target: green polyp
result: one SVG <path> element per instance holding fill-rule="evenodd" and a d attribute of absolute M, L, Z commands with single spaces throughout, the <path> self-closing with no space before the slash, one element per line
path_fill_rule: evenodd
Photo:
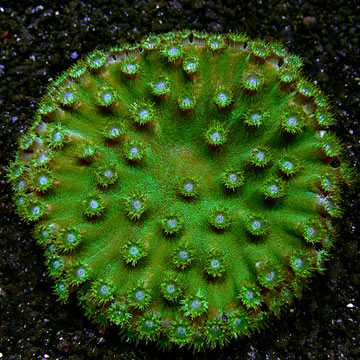
<path fill-rule="evenodd" d="M 147 254 L 146 250 L 142 241 L 138 240 L 129 240 L 123 247 L 123 248 L 122 252 L 125 263 L 130 264 L 134 266 L 137 264 L 140 259 L 144 258 Z"/>
<path fill-rule="evenodd" d="M 128 56 L 129 57 L 123 57 L 121 63 L 120 67 L 123 74 L 130 78 L 136 75 L 139 71 L 139 65 L 136 60 L 135 58 L 132 58 Z"/>
<path fill-rule="evenodd" d="M 92 218 L 99 217 L 103 212 L 105 208 L 103 197 L 101 193 L 97 191 L 93 191 L 85 195 L 82 201 L 83 214 L 87 216 L 87 218 Z"/>
<path fill-rule="evenodd" d="M 118 165 L 114 162 L 110 163 L 101 165 L 96 169 L 95 173 L 96 181 L 100 187 L 106 188 L 111 185 L 115 184 L 119 176 Z"/>
<path fill-rule="evenodd" d="M 88 264 L 84 263 L 78 261 L 70 265 L 71 266 L 67 269 L 66 280 L 68 284 L 78 286 L 80 285 L 88 280 L 90 276 L 90 268 Z"/>
<path fill-rule="evenodd" d="M 145 147 L 143 142 L 138 140 L 127 140 L 124 145 L 123 152 L 125 158 L 130 162 L 134 163 L 138 162 L 142 160 L 145 154 Z"/>
<path fill-rule="evenodd" d="M 250 47 L 253 54 L 254 55 L 260 58 L 264 58 L 269 54 L 269 50 L 270 50 L 267 44 L 262 40 L 257 40 L 253 41 L 250 41 Z"/>
<path fill-rule="evenodd" d="M 226 325 L 222 319 L 215 319 L 213 320 L 208 320 L 205 327 L 205 333 L 206 341 L 209 347 L 212 348 L 220 347 L 221 348 L 229 342 L 229 337 L 226 330 L 227 330 Z"/>
<path fill-rule="evenodd" d="M 168 212 L 163 218 L 161 221 L 161 225 L 163 230 L 165 234 L 171 236 L 176 234 L 180 232 L 183 227 L 183 220 L 181 216 L 178 213 L 174 212 Z"/>
<path fill-rule="evenodd" d="M 136 309 L 143 310 L 149 307 L 152 296 L 148 288 L 141 282 L 140 282 L 130 290 L 127 299 L 128 304 L 132 307 Z"/>
<path fill-rule="evenodd" d="M 159 337 L 161 329 L 161 320 L 158 316 L 149 313 L 139 317 L 135 324 L 136 331 L 139 336 L 139 338 L 147 343 L 150 341 L 154 341 L 155 340 Z"/>
<path fill-rule="evenodd" d="M 263 168 L 269 165 L 272 159 L 272 155 L 269 149 L 265 147 L 261 146 L 256 146 L 250 150 L 250 155 L 249 153 L 248 159 L 249 163 L 256 168 Z"/>
<path fill-rule="evenodd" d="M 191 339 L 194 335 L 192 324 L 188 321 L 184 319 L 182 319 L 178 320 L 172 321 L 171 325 L 167 331 L 169 339 L 169 340 L 172 344 L 176 344 L 177 346 L 182 347 L 189 344 L 191 340 Z"/>
<path fill-rule="evenodd" d="M 57 241 L 56 242 L 58 247 L 65 252 L 68 252 L 73 250 L 77 247 L 78 247 L 81 241 L 81 234 L 79 230 L 74 226 L 75 227 L 71 227 L 61 230 L 57 237 Z"/>
<path fill-rule="evenodd" d="M 184 243 L 180 243 L 174 250 L 172 256 L 172 262 L 175 268 L 182 269 L 182 270 L 190 266 L 191 263 L 194 259 L 194 251 L 192 246 L 188 244 Z"/>
<path fill-rule="evenodd" d="M 164 275 L 163 280 L 161 284 L 161 290 L 163 297 L 167 300 L 171 302 L 178 302 L 179 299 L 182 295 L 184 291 L 184 286 L 181 285 L 179 278 L 175 272 L 169 272 Z"/>
<path fill-rule="evenodd" d="M 207 255 L 204 266 L 204 270 L 207 275 L 215 279 L 218 278 L 222 277 L 225 273 L 227 268 L 227 262 L 226 262 L 224 254 L 220 251 L 216 250 L 211 250 Z"/>
<path fill-rule="evenodd" d="M 332 245 L 338 236 L 334 218 L 342 215 L 341 190 L 354 182 L 354 170 L 342 156 L 342 143 L 327 127 L 336 123 L 327 98 L 311 81 L 301 75 L 302 60 L 298 56 L 288 53 L 282 44 L 250 39 L 242 33 L 214 34 L 186 30 L 157 35 L 151 34 L 136 44 L 123 44 L 107 50 L 96 50 L 55 79 L 40 102 L 32 124 L 19 140 L 19 148 L 14 160 L 7 168 L 7 179 L 12 188 L 17 211 L 23 220 L 35 225 L 34 238 L 43 249 L 48 272 L 55 282 L 54 292 L 62 303 L 74 292 L 86 316 L 100 326 L 114 328 L 129 342 L 155 342 L 160 348 L 185 347 L 198 351 L 226 346 L 229 341 L 262 330 L 272 315 L 277 316 L 303 289 L 315 272 L 323 272 Z"/>
<path fill-rule="evenodd" d="M 129 308 L 123 303 L 116 301 L 111 304 L 107 309 L 107 317 L 112 324 L 123 326 L 127 325 L 132 317 L 131 313 L 129 312 Z"/>
<path fill-rule="evenodd" d="M 189 317 L 192 319 L 196 318 L 200 316 L 206 312 L 208 308 L 208 302 L 203 294 L 199 288 L 197 292 L 189 295 L 183 300 L 181 300 L 182 307 L 182 311 L 183 311 L 185 316 Z"/>
<path fill-rule="evenodd" d="M 262 192 L 266 199 L 274 199 L 272 200 L 278 199 L 286 195 L 286 185 L 284 181 L 280 178 L 269 176 L 264 182 L 262 188 Z"/>
<path fill-rule="evenodd" d="M 233 310 L 229 315 L 227 320 L 228 322 L 228 327 L 230 334 L 236 338 L 244 336 L 249 334 L 248 328 L 249 326 L 249 320 L 246 311 L 242 310 Z"/>
<path fill-rule="evenodd" d="M 87 62 L 87 64 L 91 70 L 95 70 L 100 68 L 105 64 L 106 60 L 107 57 L 105 52 L 103 51 L 96 50 L 87 56 L 86 60 Z"/>
<path fill-rule="evenodd" d="M 215 124 L 210 125 L 206 131 L 205 136 L 207 142 L 209 146 L 215 148 L 225 143 L 228 135 L 228 131 L 222 124 L 218 123 L 213 123 Z"/>
<path fill-rule="evenodd" d="M 210 36 L 207 41 L 207 44 L 210 50 L 214 52 L 222 50 L 226 48 L 225 43 L 225 37 L 222 35 L 212 35 L 214 36 Z"/>

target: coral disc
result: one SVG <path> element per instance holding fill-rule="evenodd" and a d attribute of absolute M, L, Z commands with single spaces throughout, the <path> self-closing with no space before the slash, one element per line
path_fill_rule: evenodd
<path fill-rule="evenodd" d="M 32 125 L 19 141 L 19 151 L 8 169 L 8 178 L 12 185 L 18 212 L 25 221 L 34 223 L 34 236 L 44 249 L 49 274 L 55 281 L 54 291 L 61 301 L 67 301 L 69 295 L 76 296 L 87 316 L 104 327 L 115 324 L 126 339 L 156 343 L 165 348 L 173 346 L 192 347 L 195 351 L 224 346 L 233 338 L 250 335 L 297 296 L 314 272 L 324 270 L 324 262 L 336 233 L 332 218 L 341 216 L 340 189 L 351 180 L 351 171 L 342 157 L 340 140 L 328 131 L 327 126 L 334 121 L 325 97 L 317 87 L 300 75 L 301 59 L 287 52 L 280 44 L 249 40 L 246 35 L 235 33 L 220 35 L 184 31 L 149 36 L 137 44 L 127 44 L 104 51 L 96 51 L 73 66 L 52 83 L 41 102 Z"/>

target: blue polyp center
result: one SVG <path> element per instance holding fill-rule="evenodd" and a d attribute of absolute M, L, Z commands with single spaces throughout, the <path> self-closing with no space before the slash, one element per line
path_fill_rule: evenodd
<path fill-rule="evenodd" d="M 260 120 L 261 116 L 262 115 L 260 115 L 256 113 L 252 115 L 251 118 L 254 123 L 258 122 Z"/>
<path fill-rule="evenodd" d="M 182 105 L 185 106 L 190 106 L 191 102 L 189 98 L 184 98 L 182 101 Z"/>
<path fill-rule="evenodd" d="M 188 257 L 188 253 L 185 251 L 180 251 L 179 253 L 179 257 L 182 259 L 187 259 Z"/>
<path fill-rule="evenodd" d="M 287 119 L 287 123 L 288 125 L 293 127 L 297 125 L 298 123 L 298 121 L 296 117 L 290 117 Z"/>
<path fill-rule="evenodd" d="M 193 189 L 193 184 L 191 183 L 186 183 L 184 187 L 186 191 L 192 191 Z"/>
<path fill-rule="evenodd" d="M 25 187 L 25 181 L 23 180 L 19 182 L 17 187 L 19 188 L 17 189 L 21 189 Z"/>
<path fill-rule="evenodd" d="M 178 53 L 178 49 L 175 47 L 171 47 L 173 48 L 169 49 L 168 54 L 171 55 L 176 55 Z"/>
<path fill-rule="evenodd" d="M 48 247 L 48 251 L 52 253 L 56 251 L 56 248 L 54 244 L 53 244 Z"/>
<path fill-rule="evenodd" d="M 301 259 L 300 258 L 296 258 L 293 262 L 295 268 L 301 268 L 303 263 Z"/>
<path fill-rule="evenodd" d="M 102 295 L 107 295 L 109 291 L 109 289 L 107 285 L 103 285 L 102 287 L 101 285 L 100 292 Z"/>
<path fill-rule="evenodd" d="M 308 235 L 311 236 L 315 235 L 316 232 L 314 228 L 313 227 L 309 227 L 307 230 Z"/>
<path fill-rule="evenodd" d="M 109 93 L 105 93 L 103 96 L 104 103 L 105 101 L 106 103 L 110 101 L 111 101 L 112 97 L 113 96 Z"/>
<path fill-rule="evenodd" d="M 184 327 L 179 326 L 177 329 L 177 333 L 180 335 L 184 335 L 186 332 L 186 328 Z"/>
<path fill-rule="evenodd" d="M 172 228 L 176 227 L 177 223 L 178 222 L 174 219 L 169 219 L 167 223 L 168 227 Z"/>
<path fill-rule="evenodd" d="M 220 267 L 220 263 L 219 261 L 215 259 L 216 260 L 212 260 L 211 263 L 211 267 L 215 269 L 219 268 Z"/>
<path fill-rule="evenodd" d="M 270 272 L 265 275 L 265 280 L 270 281 L 272 281 L 274 279 L 275 275 L 275 274 L 274 272 Z"/>
<path fill-rule="evenodd" d="M 226 94 L 222 92 L 218 95 L 218 98 L 221 102 L 225 102 L 227 99 L 228 98 Z"/>
<path fill-rule="evenodd" d="M 216 132 L 211 135 L 211 139 L 216 142 L 219 142 L 221 140 L 221 136 L 219 132 Z"/>
<path fill-rule="evenodd" d="M 72 243 L 75 239 L 75 235 L 71 233 L 68 233 L 66 236 L 66 241 L 70 243 Z"/>
<path fill-rule="evenodd" d="M 119 131 L 120 132 L 118 128 L 112 128 L 109 132 L 110 135 L 115 136 L 119 135 Z"/>
<path fill-rule="evenodd" d="M 133 156 L 135 156 L 139 153 L 139 149 L 136 147 L 132 147 L 130 150 L 130 154 Z"/>
<path fill-rule="evenodd" d="M 273 194 L 278 192 L 278 187 L 275 185 L 270 185 L 268 188 L 269 192 Z"/>
<path fill-rule="evenodd" d="M 81 268 L 80 267 L 77 271 L 76 276 L 79 278 L 81 278 L 85 276 L 85 269 Z"/>
<path fill-rule="evenodd" d="M 46 185 L 48 182 L 48 178 L 45 176 L 40 176 L 38 180 L 39 184 L 42 185 Z"/>
<path fill-rule="evenodd" d="M 333 208 L 333 204 L 328 200 L 325 200 L 324 203 L 324 205 L 327 210 L 331 210 Z"/>
<path fill-rule="evenodd" d="M 146 294 L 142 291 L 137 291 L 139 292 L 136 292 L 135 296 L 138 301 L 142 301 L 144 299 L 145 295 Z"/>
<path fill-rule="evenodd" d="M 93 64 L 96 65 L 100 65 L 101 63 L 101 59 L 99 58 L 97 58 L 93 60 Z"/>
<path fill-rule="evenodd" d="M 56 132 L 53 136 L 53 140 L 57 142 L 61 140 L 61 132 L 60 131 Z"/>
<path fill-rule="evenodd" d="M 40 210 L 40 207 L 39 206 L 35 206 L 32 210 L 32 214 L 35 215 L 39 214 Z"/>
<path fill-rule="evenodd" d="M 200 301 L 196 299 L 197 300 L 192 301 L 191 306 L 192 308 L 196 309 L 200 307 L 201 306 L 201 302 Z"/>
<path fill-rule="evenodd" d="M 249 301 L 250 300 L 254 298 L 254 293 L 251 291 L 247 291 L 246 293 L 246 297 Z"/>
<path fill-rule="evenodd" d="M 95 200 L 91 200 L 89 203 L 89 205 L 91 209 L 95 209 L 98 208 L 98 202 Z"/>
<path fill-rule="evenodd" d="M 92 152 L 92 148 L 90 147 L 88 147 L 84 149 L 84 155 L 90 155 Z"/>
<path fill-rule="evenodd" d="M 73 93 L 71 92 L 65 92 L 63 95 L 64 102 L 65 101 L 71 101 L 73 98 Z"/>
<path fill-rule="evenodd" d="M 324 186 L 329 187 L 331 186 L 329 185 L 331 185 L 329 180 L 328 179 L 324 179 L 323 182 Z"/>
<path fill-rule="evenodd" d="M 237 181 L 237 177 L 236 174 L 230 174 L 228 178 L 229 182 L 231 183 L 235 183 Z"/>
<path fill-rule="evenodd" d="M 127 63 L 126 68 L 128 72 L 133 72 L 135 69 L 135 65 L 133 64 L 128 64 Z"/>
<path fill-rule="evenodd" d="M 62 283 L 59 287 L 59 289 L 62 293 L 63 292 L 65 291 L 65 287 Z"/>
<path fill-rule="evenodd" d="M 222 223 L 226 220 L 225 219 L 224 215 L 220 214 L 216 216 L 216 222 L 218 223 Z"/>
<path fill-rule="evenodd" d="M 256 154 L 256 158 L 260 161 L 263 161 L 265 157 L 265 154 L 263 152 L 259 152 Z"/>
<path fill-rule="evenodd" d="M 132 205 L 135 210 L 139 210 L 140 209 L 142 205 L 140 201 L 139 200 L 135 200 L 132 204 Z"/>
<path fill-rule="evenodd" d="M 289 169 L 287 170 L 291 170 L 293 168 L 293 164 L 289 161 L 285 161 L 283 164 L 284 168 Z"/>
<path fill-rule="evenodd" d="M 285 74 L 283 77 L 283 78 L 285 81 L 289 81 L 291 78 L 289 74 Z"/>
<path fill-rule="evenodd" d="M 236 319 L 235 318 L 233 322 L 234 326 L 239 326 L 241 322 L 241 319 L 237 318 Z"/>
<path fill-rule="evenodd" d="M 44 232 L 43 230 L 41 234 L 44 239 L 48 239 L 49 238 L 49 234 L 48 231 L 45 230 Z"/>
<path fill-rule="evenodd" d="M 149 115 L 149 111 L 145 109 L 144 109 L 139 112 L 139 116 L 141 119 L 145 119 L 148 118 Z"/>
<path fill-rule="evenodd" d="M 255 231 L 256 230 L 261 228 L 261 222 L 257 220 L 255 220 L 254 222 L 253 220 L 252 227 Z"/>
<path fill-rule="evenodd" d="M 41 164 L 42 163 L 46 162 L 47 158 L 46 154 L 44 153 L 43 153 L 39 156 L 38 160 Z"/>
<path fill-rule="evenodd" d="M 167 287 L 167 292 L 169 293 L 173 293 L 175 290 L 175 286 L 173 284 L 169 284 Z"/>
<path fill-rule="evenodd" d="M 156 84 L 156 89 L 162 91 L 160 90 L 164 90 L 166 86 L 165 87 L 165 82 L 163 81 L 161 81 Z"/>
<path fill-rule="evenodd" d="M 130 248 L 129 253 L 132 255 L 137 255 L 139 252 L 138 248 L 134 246 Z"/>
<path fill-rule="evenodd" d="M 258 85 L 259 81 L 257 77 L 251 77 L 248 79 L 248 83 L 250 87 L 256 87 Z"/>
<path fill-rule="evenodd" d="M 219 331 L 220 329 L 218 325 L 213 325 L 211 328 L 214 333 L 220 332 Z"/>
<path fill-rule="evenodd" d="M 107 170 L 104 172 L 104 176 L 107 178 L 109 178 L 113 177 L 113 172 L 111 170 Z"/>
<path fill-rule="evenodd" d="M 332 152 L 332 147 L 328 144 L 327 143 L 324 147 L 327 152 L 330 153 Z"/>
<path fill-rule="evenodd" d="M 153 321 L 149 320 L 148 320 L 146 321 L 145 322 L 145 326 L 149 328 L 152 328 L 154 324 L 153 325 Z"/>
<path fill-rule="evenodd" d="M 60 266 L 60 262 L 57 260 L 55 260 L 52 264 L 54 269 L 58 269 Z"/>
<path fill-rule="evenodd" d="M 187 69 L 190 70 L 194 69 L 196 66 L 197 65 L 193 62 L 189 62 L 186 66 Z"/>
<path fill-rule="evenodd" d="M 211 44 L 212 48 L 213 46 L 214 48 L 219 46 L 219 43 L 216 41 L 212 41 Z"/>

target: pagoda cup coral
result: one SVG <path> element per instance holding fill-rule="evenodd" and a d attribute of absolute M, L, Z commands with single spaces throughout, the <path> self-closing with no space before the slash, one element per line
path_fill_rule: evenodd
<path fill-rule="evenodd" d="M 95 51 L 66 71 L 51 84 L 36 113 L 33 124 L 19 141 L 18 153 L 8 169 L 8 179 L 12 186 L 19 215 L 27 222 L 35 223 L 34 236 L 44 249 L 49 273 L 55 282 L 54 291 L 63 303 L 74 292 L 87 316 L 102 326 L 116 325 L 124 339 L 136 341 L 155 342 L 162 348 L 189 347 L 197 351 L 226 345 L 231 339 L 250 335 L 297 296 L 314 272 L 324 270 L 324 263 L 336 234 L 332 219 L 341 216 L 340 189 L 351 181 L 351 170 L 342 157 L 341 142 L 327 128 L 335 122 L 325 95 L 312 83 L 300 75 L 301 59 L 287 52 L 281 44 L 248 39 L 245 34 L 232 33 L 221 35 L 184 31 L 149 36 L 136 44 L 128 44 L 105 51 Z"/>

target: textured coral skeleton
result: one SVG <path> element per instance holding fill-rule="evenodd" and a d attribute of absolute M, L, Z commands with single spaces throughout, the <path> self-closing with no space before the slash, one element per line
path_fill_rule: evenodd
<path fill-rule="evenodd" d="M 328 129 L 335 121 L 326 97 L 314 84 L 300 75 L 302 59 L 289 53 L 280 43 L 251 40 L 243 33 L 213 34 L 185 31 L 158 35 L 152 34 L 135 44 L 126 44 L 102 51 L 95 51 L 66 71 L 51 84 L 36 113 L 32 125 L 20 139 L 18 153 L 8 169 L 8 180 L 12 185 L 18 213 L 25 221 L 34 223 L 34 236 L 44 249 L 49 275 L 55 280 L 54 291 L 63 303 L 73 294 L 88 317 L 103 327 L 116 326 L 125 340 L 155 342 L 164 349 L 174 346 L 189 347 L 195 351 L 224 346 L 232 339 L 247 336 L 262 328 L 270 316 L 275 316 L 300 293 L 315 271 L 322 272 L 332 244 L 337 235 L 332 219 L 342 215 L 340 196 L 342 187 L 351 183 L 352 172 L 341 154 L 341 142 Z"/>

